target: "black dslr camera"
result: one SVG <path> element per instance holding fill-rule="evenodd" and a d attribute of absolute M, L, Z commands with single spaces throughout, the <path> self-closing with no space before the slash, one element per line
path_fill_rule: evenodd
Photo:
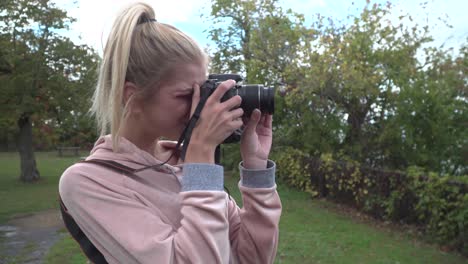
<path fill-rule="evenodd" d="M 236 74 L 210 74 L 208 79 L 200 88 L 200 100 L 188 124 L 179 138 L 176 149 L 178 149 L 181 145 L 183 143 L 180 155 L 181 159 L 184 160 L 187 148 L 190 142 L 192 132 L 198 121 L 201 112 L 208 98 L 215 90 L 221 82 L 231 79 L 236 81 L 236 85 L 227 91 L 221 99 L 222 102 L 226 101 L 234 96 L 239 95 L 242 99 L 241 107 L 244 112 L 244 116 L 249 117 L 255 108 L 257 108 L 264 114 L 274 114 L 274 88 L 269 88 L 262 85 L 254 84 L 241 84 L 242 78 Z M 238 129 L 226 139 L 225 139 L 223 143 L 232 143 L 239 142 L 243 131 L 242 129 Z M 216 149 L 215 156 L 215 160 L 218 165 L 220 162 L 220 144 Z"/>
<path fill-rule="evenodd" d="M 202 86 L 200 90 L 200 98 L 206 98 L 211 95 L 221 82 L 232 79 L 236 81 L 237 84 L 225 93 L 221 100 L 223 102 L 237 95 L 239 95 L 242 99 L 241 107 L 244 112 L 244 116 L 250 117 L 254 109 L 258 108 L 263 113 L 274 114 L 274 88 L 267 87 L 257 84 L 241 84 L 242 80 L 241 76 L 236 74 L 210 74 L 207 81 Z M 236 130 L 233 134 L 226 139 L 223 143 L 231 143 L 240 141 L 240 137 L 242 133 L 242 130 Z"/>
<path fill-rule="evenodd" d="M 274 88 L 264 87 L 263 85 L 255 84 L 240 84 L 243 79 L 238 74 L 210 74 L 208 80 L 201 86 L 201 99 L 207 92 L 207 96 L 211 95 L 221 82 L 231 79 L 236 81 L 238 83 L 224 94 L 221 100 L 223 102 L 237 95 L 239 95 L 242 99 L 241 107 L 244 111 L 245 116 L 249 117 L 255 108 L 258 108 L 263 113 L 274 114 Z"/>

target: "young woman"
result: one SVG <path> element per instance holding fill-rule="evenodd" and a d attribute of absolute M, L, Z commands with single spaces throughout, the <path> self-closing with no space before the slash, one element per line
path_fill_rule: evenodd
<path fill-rule="evenodd" d="M 66 170 L 60 179 L 59 190 L 63 203 L 80 228 L 109 263 L 273 263 L 278 243 L 278 225 L 281 213 L 281 205 L 275 182 L 275 162 L 268 160 L 272 139 L 272 117 L 255 110 L 249 120 L 242 120 L 241 98 L 237 96 L 220 103 L 221 96 L 236 83 L 230 80 L 222 83 L 207 100 L 191 138 L 184 161 L 175 156 L 162 166 L 175 150 L 175 142 L 160 139 L 178 140 L 199 100 L 201 86 L 207 78 L 207 56 L 193 39 L 171 26 L 156 21 L 153 9 L 147 4 L 138 3 L 126 8 L 116 19 L 105 48 L 98 83 L 93 100 L 93 107 L 102 135 L 97 141 L 87 160 L 105 160 L 114 162 L 141 171 L 130 174 L 119 173 L 103 166 L 87 162 L 77 163 Z M 214 149 L 234 131 L 244 125 L 245 129 L 241 140 L 240 189 L 243 199 L 243 209 L 239 208 L 223 189 L 223 167 L 214 164 Z"/>

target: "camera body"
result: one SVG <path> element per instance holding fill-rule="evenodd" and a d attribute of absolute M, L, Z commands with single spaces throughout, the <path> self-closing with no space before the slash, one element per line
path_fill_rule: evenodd
<path fill-rule="evenodd" d="M 243 80 L 239 74 L 210 74 L 208 80 L 201 86 L 201 97 L 205 94 L 211 95 L 221 82 L 232 79 L 235 80 L 237 84 L 225 93 L 221 100 L 223 102 L 238 94 L 242 99 L 241 107 L 244 111 L 244 116 L 250 117 L 251 114 L 256 107 L 264 114 L 274 114 L 274 88 L 267 87 L 257 84 L 240 84 Z"/>
<path fill-rule="evenodd" d="M 263 85 L 255 84 L 240 84 L 243 80 L 240 75 L 234 74 L 210 74 L 207 81 L 200 88 L 201 98 L 206 98 L 214 92 L 221 82 L 232 79 L 236 81 L 236 85 L 227 91 L 221 99 L 222 102 L 226 101 L 234 96 L 239 95 L 242 99 L 241 107 L 244 112 L 244 116 L 249 117 L 256 108 L 260 110 L 264 114 L 274 114 L 274 88 L 270 87 L 264 87 Z M 232 143 L 240 141 L 240 138 L 242 134 L 242 130 L 238 129 L 222 143 Z"/>

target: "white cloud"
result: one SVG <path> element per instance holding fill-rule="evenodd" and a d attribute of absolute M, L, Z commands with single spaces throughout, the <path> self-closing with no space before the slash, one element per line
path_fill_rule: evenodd
<path fill-rule="evenodd" d="M 320 9 L 321 9 L 327 6 L 324 0 L 282 0 L 279 4 L 285 8 L 289 8 L 297 12 L 304 13 L 315 13 L 315 10 Z"/>
<path fill-rule="evenodd" d="M 69 15 L 77 19 L 71 28 L 69 37 L 78 42 L 87 44 L 95 48 L 101 52 L 111 28 L 114 20 L 118 13 L 129 4 L 143 1 L 127 0 L 80 0 L 75 2 L 74 0 L 53 0 L 58 6 L 67 10 Z M 208 5 L 208 0 L 194 0 L 188 1 L 174 0 L 170 1 L 158 0 L 147 0 L 142 2 L 150 4 L 155 11 L 157 20 L 169 24 L 175 24 L 185 22 L 202 23 L 199 15 L 202 9 Z"/>
<path fill-rule="evenodd" d="M 443 44 L 447 48 L 451 47 L 458 49 L 466 40 L 468 36 L 468 25 L 465 12 L 468 8 L 468 1 L 452 0 L 417 0 L 413 1 L 403 0 L 391 0 L 392 8 L 389 17 L 392 23 L 396 23 L 400 15 L 410 14 L 414 21 L 405 20 L 403 24 L 409 27 L 416 23 L 421 26 L 429 25 L 429 34 L 434 38 L 434 42 L 429 45 L 434 46 L 439 46 Z M 312 15 L 319 13 L 326 17 L 332 17 L 336 20 L 340 20 L 344 22 L 351 22 L 346 19 L 346 15 L 359 15 L 367 2 L 363 0 L 358 0 L 352 1 L 342 0 L 328 1 L 322 5 L 320 0 L 310 1 L 311 3 L 301 6 L 302 0 L 291 0 L 286 2 L 286 5 L 292 5 L 294 10 L 300 13 L 304 13 L 309 20 L 314 19 Z M 387 0 L 373 0 L 370 4 L 377 3 L 386 4 Z M 441 19 L 445 21 L 454 28 L 447 27 Z M 312 3 L 315 3 L 314 8 L 308 8 Z"/>
<path fill-rule="evenodd" d="M 465 10 L 468 10 L 468 1 L 450 0 L 428 0 L 428 8 L 424 11 L 418 5 L 422 0 L 414 1 L 394 0 L 396 7 L 392 15 L 399 14 L 400 10 L 404 13 L 410 13 L 419 24 L 424 24 L 426 18 L 428 19 L 432 34 L 435 39 L 434 45 L 439 45 L 445 42 L 447 46 L 458 47 L 465 41 L 468 34 L 468 24 L 466 20 Z M 135 0 L 76 0 L 77 4 L 73 4 L 74 0 L 53 0 L 58 6 L 67 10 L 70 16 L 74 17 L 78 20 L 73 24 L 69 36 L 74 40 L 92 46 L 101 52 L 114 19 L 121 9 L 131 3 L 136 2 Z M 208 41 L 206 35 L 202 33 L 210 25 L 200 18 L 200 14 L 210 14 L 210 0 L 143 0 L 154 8 L 156 17 L 159 21 L 175 25 L 196 39 L 200 43 L 205 45 Z M 306 16 L 306 21 L 310 22 L 314 14 L 319 13 L 325 16 L 331 16 L 344 22 L 347 15 L 352 14 L 357 15 L 365 4 L 365 0 L 357 0 L 353 3 L 346 0 L 327 1 L 323 0 L 280 0 L 280 5 L 284 8 L 289 8 Z M 453 25 L 453 29 L 443 27 L 441 23 L 437 21 L 437 17 L 447 17 L 449 24 Z M 378 0 L 384 4 L 386 0 Z M 78 35 L 83 39 L 78 41 Z"/>
<path fill-rule="evenodd" d="M 437 0 L 427 1 L 423 4 L 416 2 L 399 0 L 394 3 L 395 7 L 392 14 L 394 22 L 399 15 L 410 14 L 414 21 L 405 21 L 405 25 L 413 25 L 417 23 L 420 26 L 429 26 L 429 34 L 435 39 L 431 46 L 439 46 L 443 45 L 447 48 L 452 47 L 456 49 L 460 47 L 466 40 L 468 36 L 468 24 L 466 23 L 465 10 L 468 9 L 468 3 L 450 0 L 449 1 Z M 452 26 L 452 28 L 448 27 L 446 23 Z"/>

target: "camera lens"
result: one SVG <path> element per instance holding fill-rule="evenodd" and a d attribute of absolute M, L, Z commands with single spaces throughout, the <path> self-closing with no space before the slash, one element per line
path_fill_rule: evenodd
<path fill-rule="evenodd" d="M 262 85 L 252 85 L 249 84 L 245 85 L 238 85 L 229 90 L 223 97 L 222 101 L 228 100 L 230 98 L 238 94 L 242 99 L 241 107 L 244 111 L 244 116 L 250 116 L 254 109 L 257 108 L 264 114 L 266 113 L 270 114 L 274 114 L 274 88 L 266 87 Z"/>

